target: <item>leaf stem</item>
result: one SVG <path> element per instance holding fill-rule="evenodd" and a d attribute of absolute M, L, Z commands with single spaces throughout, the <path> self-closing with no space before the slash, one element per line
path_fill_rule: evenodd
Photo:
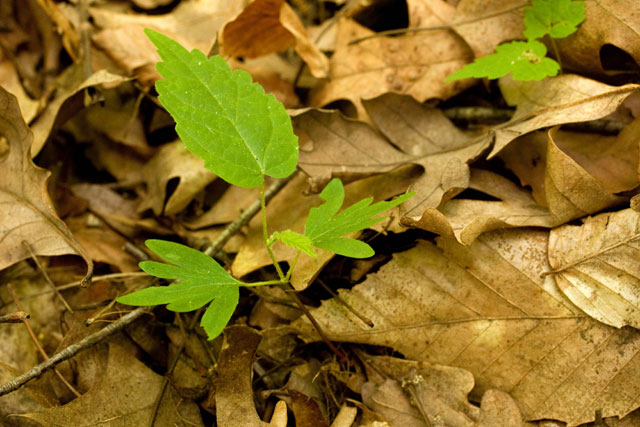
<path fill-rule="evenodd" d="M 301 250 L 298 250 L 296 255 L 292 263 L 291 264 L 286 276 L 286 282 L 289 282 L 293 271 L 301 254 Z"/>
<path fill-rule="evenodd" d="M 256 282 L 244 283 L 241 285 L 244 287 L 253 287 L 271 285 L 280 285 L 284 283 L 283 281 L 278 279 L 279 280 L 260 281 Z"/>
<path fill-rule="evenodd" d="M 260 198 L 262 217 L 263 233 L 263 237 L 265 244 L 267 250 L 274 266 L 280 279 L 279 284 L 287 280 L 280 266 L 277 261 L 269 243 L 269 237 L 266 216 L 265 186 L 264 180 L 263 180 L 260 187 Z"/>

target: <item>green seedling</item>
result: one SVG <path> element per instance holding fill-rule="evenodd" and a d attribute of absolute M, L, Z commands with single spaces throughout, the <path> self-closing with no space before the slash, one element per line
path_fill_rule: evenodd
<path fill-rule="evenodd" d="M 449 76 L 445 81 L 450 81 L 467 78 L 483 78 L 496 79 L 512 72 L 514 80 L 523 81 L 540 80 L 546 77 L 557 75 L 561 68 L 558 62 L 546 56 L 547 50 L 544 44 L 536 40 L 548 34 L 551 38 L 551 43 L 555 43 L 554 39 L 566 37 L 576 31 L 578 26 L 585 20 L 585 6 L 583 1 L 561 0 L 532 0 L 532 7 L 525 7 L 525 15 L 524 19 L 525 27 L 524 35 L 528 41 L 515 41 L 497 46 L 495 53 L 478 59 Z"/>
<path fill-rule="evenodd" d="M 176 121 L 176 131 L 189 150 L 204 160 L 204 166 L 231 184 L 247 188 L 260 187 L 264 242 L 278 274 L 277 280 L 245 283 L 233 277 L 211 257 L 186 245 L 160 240 L 147 240 L 147 247 L 168 263 L 146 261 L 139 263 L 142 270 L 155 277 L 177 280 L 175 284 L 144 289 L 118 298 L 119 303 L 138 306 L 167 304 L 167 309 L 178 312 L 192 311 L 209 304 L 200 321 L 210 340 L 217 337 L 228 323 L 238 303 L 240 286 L 282 285 L 287 284 L 301 252 L 316 258 L 316 248 L 350 257 L 363 258 L 372 256 L 375 252 L 367 243 L 344 236 L 372 226 L 383 220 L 379 214 L 406 201 L 413 193 L 405 194 L 391 201 L 372 203 L 372 198 L 364 199 L 340 211 L 344 200 L 343 183 L 336 178 L 330 181 L 319 196 L 325 203 L 310 210 L 303 235 L 287 229 L 268 235 L 265 207 L 265 176 L 284 178 L 296 171 L 298 157 L 298 142 L 285 109 L 272 95 L 266 94 L 261 86 L 253 82 L 249 74 L 241 70 L 232 71 L 220 56 L 208 58 L 199 50 L 188 51 L 177 42 L 148 28 L 145 33 L 155 45 L 162 60 L 156 67 L 164 79 L 156 83 L 159 100 Z M 272 253 L 272 246 L 277 240 L 296 249 L 297 253 L 285 275 Z"/>

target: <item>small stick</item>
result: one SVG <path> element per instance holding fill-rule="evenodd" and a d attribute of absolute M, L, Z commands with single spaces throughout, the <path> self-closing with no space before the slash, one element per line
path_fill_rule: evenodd
<path fill-rule="evenodd" d="M 62 303 L 69 312 L 73 314 L 74 312 L 60 293 L 56 286 L 50 278 L 36 256 L 28 242 L 23 240 L 22 243 L 25 248 L 29 253 L 42 275 L 45 279 L 48 284 L 50 285 L 57 297 Z"/>
<path fill-rule="evenodd" d="M 61 362 L 69 359 L 81 351 L 86 349 L 100 342 L 109 336 L 118 332 L 130 324 L 147 311 L 149 307 L 139 307 L 108 326 L 84 338 L 77 343 L 70 345 L 43 362 L 35 366 L 27 372 L 17 377 L 0 387 L 0 396 L 1 396 L 16 390 L 32 379 L 38 377 L 45 371 L 51 369 Z"/>
<path fill-rule="evenodd" d="M 0 315 L 0 323 L 20 323 L 24 321 L 25 320 L 30 318 L 29 314 L 23 311 L 18 311 L 16 312 L 15 312 L 3 315 Z"/>
<path fill-rule="evenodd" d="M 48 360 L 49 358 L 47 354 L 42 347 L 34 333 L 27 318 L 22 321 L 27 329 L 30 336 L 32 340 L 35 344 L 40 353 L 45 360 Z M 58 370 L 54 368 L 54 372 L 59 378 L 76 397 L 80 397 L 81 395 L 66 379 Z M 11 296 L 16 306 L 20 311 L 24 311 L 14 290 L 12 285 L 10 283 L 7 285 L 7 289 Z"/>
<path fill-rule="evenodd" d="M 335 292 L 326 285 L 321 279 L 317 279 L 318 283 L 337 301 L 344 306 L 357 317 L 369 327 L 373 327 L 375 326 L 372 320 L 358 312 Z"/>

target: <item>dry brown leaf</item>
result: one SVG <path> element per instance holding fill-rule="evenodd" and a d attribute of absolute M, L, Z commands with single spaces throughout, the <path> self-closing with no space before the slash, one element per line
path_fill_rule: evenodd
<path fill-rule="evenodd" d="M 142 200 L 138 209 L 141 212 L 147 209 L 152 209 L 155 215 L 174 215 L 182 211 L 200 191 L 216 178 L 215 174 L 204 167 L 202 159 L 188 151 L 182 141 L 178 140 L 171 143 L 163 145 L 149 162 L 144 166 L 143 173 L 147 187 L 146 197 Z M 179 180 L 172 194 L 166 195 L 168 182 L 175 179 Z"/>
<path fill-rule="evenodd" d="M 487 390 L 482 397 L 481 406 L 481 410 L 478 422 L 476 427 L 493 427 L 497 426 L 520 427 L 527 425 L 543 427 L 537 424 L 525 423 L 516 402 L 506 393 L 499 390 Z"/>
<path fill-rule="evenodd" d="M 363 384 L 363 402 L 390 421 L 391 426 L 428 426 L 425 416 L 432 425 L 461 426 L 474 426 L 479 414 L 479 409 L 469 403 L 467 396 L 474 386 L 473 375 L 463 369 L 384 356 L 369 356 L 364 359 L 370 382 Z"/>
<path fill-rule="evenodd" d="M 636 239 L 640 237 L 640 213 L 629 209 L 613 213 L 605 213 L 586 219 L 583 225 L 565 225 L 552 230 L 549 239 L 549 261 L 553 269 L 558 272 L 554 276 L 559 287 L 575 304 L 592 317 L 606 324 L 620 328 L 628 325 L 640 329 L 640 270 L 637 260 L 637 254 L 640 249 L 640 244 Z"/>
<path fill-rule="evenodd" d="M 527 82 L 515 81 L 509 76 L 501 78 L 499 82 L 502 93 L 508 104 L 517 107 L 513 116 L 509 121 L 493 127 L 487 136 L 494 144 L 489 158 L 493 157 L 515 138 L 538 129 L 567 123 L 587 121 L 601 118 L 616 110 L 626 97 L 638 90 L 639 85 L 629 84 L 622 86 L 610 86 L 600 82 L 576 75 L 564 74 L 559 76 L 546 78 L 537 82 Z"/>
<path fill-rule="evenodd" d="M 54 97 L 49 101 L 46 107 L 34 122 L 30 126 L 34 136 L 34 140 L 31 149 L 31 154 L 34 158 L 40 151 L 49 137 L 58 116 L 59 111 L 65 101 L 77 93 L 88 87 L 101 85 L 103 84 L 116 85 L 129 79 L 119 75 L 113 74 L 105 70 L 99 70 L 87 78 L 84 75 L 84 67 L 81 62 L 77 62 L 66 69 L 56 80 L 56 89 Z"/>
<path fill-rule="evenodd" d="M 343 404 L 340 409 L 337 415 L 333 421 L 330 427 L 351 427 L 355 421 L 356 417 L 358 413 L 357 408 L 352 406 L 348 406 L 347 404 Z"/>
<path fill-rule="evenodd" d="M 182 2 L 170 13 L 162 15 L 139 14 L 128 11 L 122 12 L 113 11 L 106 7 L 90 7 L 89 11 L 95 24 L 103 30 L 92 37 L 93 41 L 103 50 L 124 70 L 129 74 L 135 72 L 143 83 L 151 84 L 160 77 L 155 70 L 155 63 L 160 60 L 155 48 L 142 31 L 146 28 L 152 28 L 178 41 L 189 50 L 196 48 L 207 53 L 215 40 L 217 32 L 228 19 L 238 13 L 243 8 L 243 2 L 235 0 L 192 0 Z"/>
<path fill-rule="evenodd" d="M 327 76 L 329 71 L 329 60 L 311 41 L 302 23 L 290 6 L 283 0 L 254 0 L 236 17 L 225 24 L 220 33 L 220 46 L 222 54 L 226 56 L 252 58 L 276 52 L 280 52 L 294 46 L 299 55 L 307 64 L 312 74 L 319 79 Z"/>
<path fill-rule="evenodd" d="M 461 0 L 456 7 L 455 15 L 451 23 L 456 31 L 472 49 L 476 58 L 485 56 L 494 53 L 495 47 L 503 42 L 522 38 L 524 29 L 523 16 L 524 18 L 523 7 L 529 5 L 528 1 L 518 0 Z"/>
<path fill-rule="evenodd" d="M 550 228 L 557 225 L 547 209 L 537 204 L 529 192 L 511 182 L 507 179 L 493 172 L 471 168 L 469 188 L 482 192 L 501 200 L 496 201 L 461 199 L 453 199 L 445 202 L 437 208 L 429 208 L 424 211 L 420 220 L 413 224 L 429 231 L 458 240 L 461 244 L 470 245 L 481 233 L 501 228 L 533 226 Z"/>
<path fill-rule="evenodd" d="M 0 135 L 8 141 L 10 151 L 0 167 L 0 245 L 0 270 L 31 257 L 30 253 L 25 244 L 29 245 L 32 251 L 38 256 L 75 255 L 81 256 L 87 264 L 87 271 L 84 281 L 90 280 L 93 270 L 93 264 L 89 256 L 74 238 L 64 223 L 58 217 L 47 190 L 47 181 L 51 172 L 35 166 L 31 160 L 30 151 L 33 135 L 21 116 L 17 100 L 13 95 L 0 88 Z"/>
<path fill-rule="evenodd" d="M 403 213 L 402 224 L 415 226 L 426 209 L 436 207 L 468 187 L 469 178 L 469 163 L 481 155 L 488 146 L 489 142 L 478 137 L 476 133 L 462 131 L 454 126 L 451 122 L 440 110 L 422 105 L 409 97 L 392 94 L 388 94 L 372 100 L 365 101 L 364 106 L 374 123 L 393 144 L 412 156 L 411 162 L 422 166 L 425 172 L 411 187 L 417 194 L 402 205 L 400 209 Z"/>
<path fill-rule="evenodd" d="M 22 415 L 38 422 L 43 426 L 78 425 L 126 426 L 146 425 L 151 416 L 155 415 L 155 426 L 163 427 L 204 425 L 197 405 L 192 401 L 180 397 L 171 386 L 165 392 L 156 413 L 155 402 L 157 395 L 165 390 L 163 377 L 155 373 L 122 347 L 116 344 L 110 344 L 108 360 L 102 376 L 87 393 L 65 405 L 51 408 L 39 412 Z"/>
<path fill-rule="evenodd" d="M 508 392 L 517 402 L 526 420 L 545 419 L 561 420 L 572 426 L 593 420 L 596 409 L 602 409 L 602 416 L 625 416 L 640 405 L 639 391 L 635 377 L 640 365 L 640 333 L 628 328 L 619 330 L 602 324 L 586 316 L 563 295 L 551 277 L 540 278 L 549 268 L 546 258 L 548 232 L 527 229 L 493 231 L 483 234 L 470 246 L 463 246 L 450 239 L 438 238 L 438 246 L 422 241 L 416 248 L 394 255 L 394 259 L 353 289 L 340 291 L 341 298 L 375 323 L 369 327 L 333 299 L 311 312 L 330 340 L 388 346 L 411 359 L 468 369 L 474 376 L 477 383 L 472 395 L 477 399 L 486 391 L 493 388 Z M 292 323 L 306 341 L 320 340 L 306 319 Z"/>
<path fill-rule="evenodd" d="M 545 171 L 545 196 L 550 213 L 558 224 L 590 214 L 598 212 L 603 209 L 624 203 L 628 198 L 616 196 L 612 194 L 594 177 L 585 170 L 574 160 L 561 150 L 555 142 L 557 128 L 553 128 L 548 133 L 547 156 L 547 167 Z"/>
<path fill-rule="evenodd" d="M 301 173 L 291 181 L 279 194 L 274 197 L 267 207 L 267 220 L 270 233 L 287 229 L 302 233 L 307 216 L 311 207 L 319 205 L 322 201 L 317 196 L 301 198 L 307 188 L 306 177 Z M 346 207 L 366 197 L 374 197 L 375 201 L 387 199 L 405 192 L 419 173 L 415 167 L 404 167 L 385 174 L 362 179 L 345 186 L 345 197 L 343 206 Z M 261 218 L 256 217 L 250 223 L 246 238 L 232 265 L 233 276 L 241 277 L 264 266 L 272 264 L 264 245 Z M 302 253 L 291 278 L 291 284 L 298 290 L 305 289 L 335 254 L 318 248 L 316 259 Z M 278 243 L 272 248 L 277 262 L 294 260 L 296 249 Z M 349 236 L 356 238 L 360 234 Z"/>
<path fill-rule="evenodd" d="M 0 62 L 0 86 L 10 93 L 16 96 L 23 117 L 25 122 L 28 123 L 36 116 L 39 106 L 39 102 L 33 99 L 26 93 L 24 88 L 20 81 L 20 78 L 13 63 L 9 60 L 6 59 Z"/>
<path fill-rule="evenodd" d="M 396 37 L 376 37 L 351 45 L 352 40 L 376 34 L 351 20 L 343 19 L 339 21 L 336 50 L 330 61 L 330 75 L 328 81 L 321 84 L 311 92 L 310 105 L 320 107 L 337 100 L 348 99 L 359 109 L 361 100 L 372 98 L 388 92 L 407 94 L 422 102 L 430 98 L 447 99 L 473 84 L 471 80 L 448 82 L 444 81 L 446 77 L 466 64 L 472 55 L 465 43 L 450 30 L 442 30 L 410 33 Z"/>
<path fill-rule="evenodd" d="M 640 65 L 640 16 L 637 12 L 638 3 L 634 0 L 600 0 L 585 2 L 585 20 L 578 28 L 577 32 L 566 38 L 556 41 L 559 50 L 563 65 L 568 68 L 591 73 L 598 72 L 604 73 L 603 65 L 601 61 L 602 48 L 607 45 L 614 46 L 624 51 Z"/>
<path fill-rule="evenodd" d="M 242 187 L 230 186 L 214 204 L 208 211 L 190 221 L 185 222 L 185 225 L 191 229 L 199 229 L 210 226 L 228 223 L 234 220 L 253 203 L 260 199 L 259 189 L 247 189 Z"/>
<path fill-rule="evenodd" d="M 219 373 L 215 395 L 216 399 L 217 425 L 221 426 L 274 427 L 287 427 L 286 406 L 283 401 L 277 403 L 271 423 L 261 421 L 256 411 L 253 395 L 252 381 L 253 365 L 255 356 L 261 337 L 260 332 L 245 326 L 230 326 L 225 329 L 223 346 L 220 354 L 218 371 Z"/>

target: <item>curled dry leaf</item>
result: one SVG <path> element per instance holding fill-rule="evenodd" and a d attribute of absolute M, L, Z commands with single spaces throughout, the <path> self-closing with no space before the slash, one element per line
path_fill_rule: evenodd
<path fill-rule="evenodd" d="M 460 199 L 453 199 L 445 202 L 437 208 L 429 208 L 424 211 L 420 220 L 415 223 L 418 227 L 458 240 L 461 244 L 470 245 L 481 233 L 501 228 L 533 226 L 551 228 L 557 224 L 547 209 L 537 204 L 529 192 L 496 173 L 478 169 L 471 169 L 469 188 L 486 194 L 499 199 L 499 201 Z"/>
<path fill-rule="evenodd" d="M 347 99 L 359 108 L 361 99 L 369 99 L 388 92 L 407 94 L 422 102 L 430 98 L 446 99 L 462 91 L 470 85 L 472 81 L 444 82 L 446 77 L 466 64 L 472 55 L 465 43 L 450 30 L 441 30 L 409 33 L 398 37 L 376 37 L 354 44 L 349 44 L 352 40 L 376 34 L 351 20 L 343 19 L 339 21 L 336 50 L 330 61 L 331 68 L 328 82 L 321 84 L 312 91 L 310 101 L 311 106 L 321 107 L 337 100 Z"/>
<path fill-rule="evenodd" d="M 33 135 L 22 118 L 16 98 L 0 87 L 0 136 L 7 139 L 9 146 L 9 154 L 0 165 L 0 241 L 0 270 L 31 257 L 25 245 L 29 245 L 32 251 L 38 256 L 75 255 L 81 256 L 87 264 L 87 273 L 84 280 L 89 282 L 93 269 L 93 264 L 89 256 L 74 238 L 63 221 L 58 218 L 47 190 L 47 182 L 50 172 L 35 166 L 31 160 L 30 151 Z"/>
<path fill-rule="evenodd" d="M 312 74 L 318 78 L 327 77 L 329 70 L 329 60 L 311 41 L 302 23 L 293 10 L 284 0 L 255 0 L 248 5 L 238 16 L 225 24 L 220 33 L 220 46 L 222 54 L 226 56 L 252 58 L 276 52 L 280 52 L 295 46 L 296 51 L 309 67 Z"/>
<path fill-rule="evenodd" d="M 504 77 L 499 80 L 500 88 L 504 97 L 508 104 L 517 107 L 513 116 L 509 121 L 493 127 L 487 136 L 494 144 L 489 158 L 493 157 L 515 138 L 538 129 L 567 123 L 587 121 L 601 118 L 615 111 L 618 106 L 631 94 L 637 91 L 640 85 L 630 84 L 617 87 L 604 84 L 578 75 L 565 74 L 554 77 L 546 78 L 540 81 L 529 82 L 515 81 L 509 76 Z"/>
<path fill-rule="evenodd" d="M 394 259 L 353 289 L 339 291 L 342 299 L 375 323 L 371 329 L 334 299 L 327 301 L 311 312 L 330 340 L 388 346 L 410 359 L 463 368 L 474 374 L 476 382 L 472 397 L 477 399 L 486 391 L 493 388 L 508 392 L 517 402 L 526 420 L 549 419 L 564 421 L 570 426 L 592 421 L 596 410 L 601 408 L 603 416 L 625 416 L 640 405 L 640 389 L 635 378 L 640 365 L 640 333 L 630 328 L 616 329 L 589 318 L 560 291 L 551 277 L 541 277 L 549 268 L 547 260 L 548 232 L 522 228 L 484 233 L 471 246 L 463 246 L 450 239 L 438 238 L 438 247 L 425 241 L 408 251 L 394 255 Z M 318 341 L 319 337 L 306 319 L 300 319 L 292 324 L 306 341 Z"/>
<path fill-rule="evenodd" d="M 606 324 L 620 328 L 627 325 L 640 329 L 640 270 L 637 260 L 637 255 L 640 248 L 640 213 L 629 208 L 615 213 L 605 213 L 586 219 L 583 225 L 565 225 L 552 230 L 549 239 L 549 261 L 555 272 L 554 276 L 559 287 L 575 304 L 592 317 Z"/>
<path fill-rule="evenodd" d="M 147 209 L 152 209 L 155 215 L 174 215 L 182 211 L 200 191 L 216 178 L 215 174 L 204 167 L 202 159 L 188 151 L 182 141 L 178 140 L 171 143 L 163 145 L 144 167 L 143 174 L 147 187 L 147 194 L 140 203 L 139 210 L 141 212 Z M 178 179 L 176 187 L 170 195 L 166 195 L 168 182 Z"/>
<path fill-rule="evenodd" d="M 604 46 L 617 47 L 632 57 L 640 65 L 640 16 L 637 12 L 638 3 L 634 0 L 600 0 L 595 2 L 585 1 L 585 21 L 578 27 L 578 31 L 570 37 L 558 40 L 557 44 L 563 64 L 568 68 L 592 73 L 605 71 L 602 62 L 606 57 L 606 53 L 602 50 Z"/>

